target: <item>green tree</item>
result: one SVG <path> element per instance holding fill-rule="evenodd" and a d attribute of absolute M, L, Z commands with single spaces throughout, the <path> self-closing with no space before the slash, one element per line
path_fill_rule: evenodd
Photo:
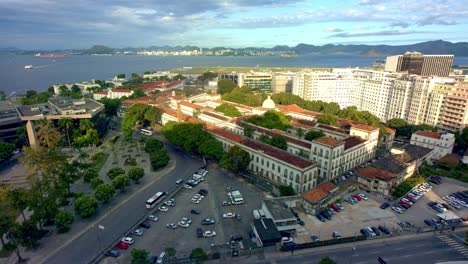
<path fill-rule="evenodd" d="M 198 80 L 203 81 L 211 80 L 217 77 L 218 77 L 218 73 L 209 71 L 207 72 L 205 72 L 197 78 Z"/>
<path fill-rule="evenodd" d="M 180 74 L 178 74 L 176 75 L 171 79 L 176 80 L 184 80 L 188 78 Z"/>
<path fill-rule="evenodd" d="M 201 248 L 196 248 L 191 252 L 190 257 L 190 259 L 198 261 L 203 261 L 208 259 L 208 256 L 205 251 Z"/>
<path fill-rule="evenodd" d="M 70 212 L 66 211 L 59 211 L 55 217 L 55 223 L 59 233 L 63 233 L 69 231 L 70 227 L 70 226 L 73 222 L 74 218 L 74 214 Z"/>
<path fill-rule="evenodd" d="M 13 151 L 17 148 L 16 147 L 15 144 L 6 143 L 2 142 L 0 142 L 0 159 L 5 159 L 11 156 Z"/>
<path fill-rule="evenodd" d="M 134 167 L 129 170 L 128 175 L 129 178 L 136 183 L 139 183 L 141 178 L 145 175 L 144 169 L 142 168 Z"/>
<path fill-rule="evenodd" d="M 226 93 L 230 93 L 233 89 L 237 87 L 237 85 L 233 82 L 231 80 L 221 79 L 218 82 L 218 84 L 217 93 L 222 95 Z"/>
<path fill-rule="evenodd" d="M 424 182 L 425 182 L 425 178 L 422 176 L 418 176 L 416 177 L 412 177 L 405 180 L 393 190 L 393 195 L 396 197 L 400 197 L 407 193 L 409 191 L 414 187 Z"/>
<path fill-rule="evenodd" d="M 95 188 L 95 192 L 94 192 L 96 199 L 105 203 L 109 201 L 115 194 L 115 189 L 113 185 L 109 184 L 100 184 Z"/>
<path fill-rule="evenodd" d="M 30 194 L 26 189 L 22 188 L 14 188 L 16 189 L 11 189 L 8 193 L 8 200 L 12 208 L 13 208 L 17 210 L 22 214 L 24 222 L 26 219 L 24 212 L 29 206 L 29 203 L 31 198 Z"/>
<path fill-rule="evenodd" d="M 222 112 L 225 116 L 233 117 L 237 117 L 241 116 L 241 114 L 237 108 L 226 103 L 223 103 L 215 108 L 214 110 L 218 112 Z"/>
<path fill-rule="evenodd" d="M 5 248 L 4 235 L 8 234 L 13 227 L 15 223 L 12 217 L 5 213 L 7 212 L 3 211 L 1 212 L 0 213 L 0 240 L 2 244 L 2 248 Z"/>
<path fill-rule="evenodd" d="M 122 122 L 122 129 L 125 134 L 127 138 L 131 136 L 132 130 L 137 126 L 152 124 L 154 125 L 160 118 L 162 114 L 162 110 L 148 105 L 140 104 L 134 104 L 126 110 Z"/>
<path fill-rule="evenodd" d="M 163 149 L 164 145 L 163 145 L 162 141 L 152 138 L 150 138 L 146 140 L 145 145 L 145 152 L 150 153 L 152 153 L 160 150 Z"/>
<path fill-rule="evenodd" d="M 335 261 L 329 257 L 327 256 L 323 257 L 322 257 L 319 262 L 318 264 L 336 264 L 336 261 Z"/>
<path fill-rule="evenodd" d="M 280 135 L 275 135 L 271 137 L 270 142 L 269 144 L 275 147 L 285 150 L 287 150 L 287 143 L 286 138 Z"/>
<path fill-rule="evenodd" d="M 122 73 L 123 74 L 119 74 L 115 77 L 118 79 L 125 79 L 126 75 Z"/>
<path fill-rule="evenodd" d="M 36 132 L 37 138 L 41 146 L 43 146 L 47 148 L 54 148 L 58 146 L 60 141 L 62 137 L 60 132 L 58 131 L 54 125 L 53 121 L 49 119 L 48 120 L 44 119 L 36 121 Z"/>
<path fill-rule="evenodd" d="M 165 166 L 166 166 L 170 159 L 165 149 L 161 149 L 161 150 L 155 152 L 150 155 L 150 162 L 153 169 L 154 170 L 156 170 Z"/>
<path fill-rule="evenodd" d="M 85 132 L 89 130 L 94 128 L 94 125 L 90 119 L 80 119 L 79 128 L 81 131 Z"/>
<path fill-rule="evenodd" d="M 286 130 L 291 127 L 290 123 L 291 117 L 284 115 L 283 113 L 272 110 L 269 110 L 262 115 L 264 116 L 254 116 L 245 120 L 246 122 L 254 124 L 258 126 L 264 127 L 270 129 L 277 129 L 285 131 Z"/>
<path fill-rule="evenodd" d="M 90 168 L 86 170 L 85 171 L 83 174 L 83 179 L 85 182 L 89 182 L 93 179 L 99 177 L 99 175 L 95 168 Z"/>
<path fill-rule="evenodd" d="M 130 185 L 130 179 L 127 175 L 123 174 L 116 176 L 112 181 L 112 185 L 118 190 L 124 191 L 126 187 Z"/>
<path fill-rule="evenodd" d="M 99 206 L 98 202 L 93 198 L 85 195 L 76 199 L 74 204 L 75 208 L 75 210 L 80 216 L 84 218 L 89 217 L 94 214 Z"/>
<path fill-rule="evenodd" d="M 115 168 L 111 168 L 107 173 L 107 177 L 108 175 L 109 179 L 113 180 L 116 176 L 121 175 L 126 173 L 124 169 L 117 167 L 113 167 Z"/>
<path fill-rule="evenodd" d="M 283 196 L 290 196 L 295 195 L 295 192 L 292 186 L 286 185 L 280 185 L 279 187 L 278 185 L 279 192 L 280 190 L 280 195 Z"/>
<path fill-rule="evenodd" d="M 68 143 L 68 146 L 71 146 L 70 138 L 69 134 L 69 130 L 72 126 L 73 124 L 73 120 L 70 118 L 60 118 L 58 122 L 60 127 L 66 130 L 67 139 Z"/>
<path fill-rule="evenodd" d="M 198 148 L 198 152 L 206 157 L 206 158 L 215 160 L 219 160 L 221 159 L 224 152 L 223 149 L 222 143 L 214 138 L 212 135 L 207 133 L 206 135 L 206 139 L 202 141 Z"/>
<path fill-rule="evenodd" d="M 153 126 L 158 124 L 159 121 L 163 113 L 164 112 L 160 109 L 155 107 L 149 107 L 144 114 L 144 118 L 145 122 L 149 122 L 149 125 Z"/>
<path fill-rule="evenodd" d="M 121 105 L 121 100 L 119 99 L 112 99 L 105 97 L 100 100 L 100 102 L 104 104 L 104 111 L 107 116 L 115 116 L 117 113 L 117 111 Z"/>
<path fill-rule="evenodd" d="M 328 125 L 336 126 L 338 122 L 338 119 L 334 116 L 330 114 L 323 114 L 317 117 L 317 122 L 320 123 Z"/>
<path fill-rule="evenodd" d="M 96 178 L 92 178 L 90 181 L 91 188 L 94 190 L 100 185 L 104 183 L 104 181 L 98 177 L 94 177 Z"/>
<path fill-rule="evenodd" d="M 149 253 L 147 250 L 143 249 L 132 249 L 131 252 L 131 263 L 134 264 L 150 264 L 151 262 L 150 258 L 149 257 Z"/>
<path fill-rule="evenodd" d="M 236 172 L 241 171 L 245 171 L 248 167 L 250 163 L 250 156 L 248 152 L 238 146 L 234 145 L 234 146 L 230 147 L 227 153 L 224 154 L 220 162 L 220 166 L 226 169 Z"/>
<path fill-rule="evenodd" d="M 251 138 L 253 138 L 253 134 L 255 130 L 254 128 L 245 124 L 241 124 L 241 125 L 243 128 L 243 132 L 244 136 Z"/>
<path fill-rule="evenodd" d="M 317 138 L 319 138 L 325 136 L 325 135 L 322 130 L 317 131 L 313 130 L 309 131 L 305 134 L 305 139 L 309 141 L 311 141 Z"/>
<path fill-rule="evenodd" d="M 4 101 L 6 99 L 6 95 L 4 91 L 2 90 L 0 90 L 0 101 Z"/>
<path fill-rule="evenodd" d="M 38 242 L 41 237 L 41 233 L 34 222 L 30 220 L 22 222 L 22 223 L 17 225 L 17 226 L 14 230 L 14 234 L 16 238 L 18 243 L 23 246 L 29 248 L 35 248 L 35 247 L 38 243 Z"/>

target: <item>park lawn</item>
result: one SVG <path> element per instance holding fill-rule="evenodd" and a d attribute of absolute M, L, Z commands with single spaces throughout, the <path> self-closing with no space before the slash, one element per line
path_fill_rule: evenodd
<path fill-rule="evenodd" d="M 109 156 L 109 154 L 101 152 L 97 152 L 99 153 L 94 154 L 91 158 L 92 161 L 96 170 L 97 171 L 99 172 L 108 158 Z"/>

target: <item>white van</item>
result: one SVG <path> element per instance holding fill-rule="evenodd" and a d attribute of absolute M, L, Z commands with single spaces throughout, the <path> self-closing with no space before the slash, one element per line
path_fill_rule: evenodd
<path fill-rule="evenodd" d="M 157 262 L 156 263 L 160 264 L 165 263 L 166 257 L 167 259 L 167 255 L 166 252 L 163 251 L 159 256 L 157 259 Z"/>

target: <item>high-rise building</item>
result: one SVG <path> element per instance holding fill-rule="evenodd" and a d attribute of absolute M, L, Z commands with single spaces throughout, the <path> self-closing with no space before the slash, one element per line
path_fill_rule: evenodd
<path fill-rule="evenodd" d="M 248 73 L 239 73 L 238 80 L 238 86 L 240 87 L 244 86 L 244 85 L 249 87 L 254 91 L 266 92 L 268 93 L 272 92 L 272 82 L 273 74 L 270 72 L 256 72 L 252 71 Z"/>
<path fill-rule="evenodd" d="M 278 93 L 285 92 L 290 93 L 292 90 L 293 77 L 294 77 L 296 73 L 288 72 L 286 73 L 275 73 L 272 80 L 272 92 L 274 93 Z"/>
<path fill-rule="evenodd" d="M 410 74 L 414 74 L 424 76 L 448 76 L 450 72 L 453 63 L 454 55 L 424 55 L 418 52 L 408 52 L 403 55 L 399 55 L 391 56 L 387 57 L 385 67 L 385 71 L 392 72 L 406 72 Z"/>

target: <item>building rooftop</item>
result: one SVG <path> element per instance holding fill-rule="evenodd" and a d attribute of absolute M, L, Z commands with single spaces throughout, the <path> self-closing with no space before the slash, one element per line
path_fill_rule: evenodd
<path fill-rule="evenodd" d="M 255 129 L 257 132 L 270 136 L 276 136 L 280 135 L 280 136 L 284 137 L 287 142 L 310 149 L 311 147 L 311 143 L 307 141 L 298 139 L 284 134 L 283 135 L 282 131 L 274 129 L 272 130 L 255 125 L 251 123 L 246 122 L 242 122 L 243 125 L 248 126 Z M 243 117 L 247 118 L 247 115 Z"/>
<path fill-rule="evenodd" d="M 312 141 L 313 142 L 319 143 L 325 145 L 333 147 L 335 147 L 341 144 L 343 144 L 343 141 L 340 141 L 336 139 L 330 137 L 324 136 L 323 137 L 317 138 Z"/>
<path fill-rule="evenodd" d="M 280 242 L 282 237 L 275 224 L 272 219 L 268 218 L 263 218 L 261 219 L 254 219 L 253 223 L 256 230 L 258 234 L 260 239 L 263 241 L 275 241 Z"/>
<path fill-rule="evenodd" d="M 111 91 L 115 93 L 130 93 L 134 91 L 130 89 L 120 89 L 116 88 L 118 89 L 112 89 Z"/>
<path fill-rule="evenodd" d="M 283 111 L 287 111 L 310 116 L 315 117 L 320 115 L 322 114 L 317 112 L 306 110 L 304 109 L 295 104 L 290 104 L 292 105 L 277 105 L 277 108 Z"/>
<path fill-rule="evenodd" d="M 287 219 L 293 219 L 297 218 L 292 214 L 290 208 L 286 208 L 284 203 L 282 200 L 274 199 L 266 199 L 264 201 L 273 218 L 275 221 Z"/>
<path fill-rule="evenodd" d="M 373 167 L 365 167 L 367 168 L 362 168 L 357 171 L 357 174 L 360 176 L 370 179 L 379 179 L 384 181 L 388 181 L 392 179 L 396 178 L 396 175 L 390 172 L 383 170 L 377 169 Z"/>
<path fill-rule="evenodd" d="M 376 161 L 372 164 L 372 167 L 376 168 L 376 169 L 389 172 L 396 175 L 399 174 L 406 169 L 406 166 L 404 162 L 397 157 L 397 155 L 391 155 L 380 159 Z"/>
<path fill-rule="evenodd" d="M 223 115 L 219 114 L 218 114 L 211 112 L 204 111 L 203 113 L 202 111 L 202 114 L 210 116 L 214 118 L 216 118 L 223 121 L 228 121 L 232 118 L 229 118 Z"/>
<path fill-rule="evenodd" d="M 431 149 L 415 145 L 409 144 L 405 145 L 401 148 L 405 151 L 405 154 L 407 154 L 405 158 L 406 160 L 406 162 L 411 162 L 415 160 L 424 158 L 425 157 L 430 154 L 433 150 Z"/>
<path fill-rule="evenodd" d="M 365 124 L 354 124 L 351 126 L 355 129 L 357 129 L 370 132 L 372 131 L 379 130 L 379 127 L 372 126 Z"/>
<path fill-rule="evenodd" d="M 414 134 L 425 137 L 428 137 L 436 139 L 440 139 L 441 135 L 439 133 L 430 131 L 416 131 Z"/>
<path fill-rule="evenodd" d="M 326 130 L 340 133 L 345 134 L 347 134 L 345 130 L 340 128 L 324 124 L 320 124 L 320 123 L 316 125 L 316 128 L 318 128 Z"/>
<path fill-rule="evenodd" d="M 460 163 L 462 159 L 458 155 L 454 154 L 449 154 L 439 159 L 439 164 L 442 163 L 444 163 L 450 166 L 456 166 Z"/>
<path fill-rule="evenodd" d="M 82 111 L 86 113 L 93 113 L 99 109 L 100 108 L 102 108 L 102 104 L 99 103 L 93 100 L 85 98 L 86 99 L 75 99 L 64 97 L 52 97 L 48 99 L 48 104 L 54 107 L 58 110 L 59 113 L 67 111 Z M 54 111 L 51 112 L 54 113 Z"/>
<path fill-rule="evenodd" d="M 203 107 L 199 105 L 194 104 L 186 101 L 183 101 L 179 102 L 180 105 L 189 107 L 195 109 L 202 109 Z"/>
<path fill-rule="evenodd" d="M 329 181 L 325 181 L 317 186 L 313 189 L 303 194 L 303 198 L 313 203 L 317 203 L 324 199 L 332 192 L 336 189 L 337 189 L 337 186 Z"/>
<path fill-rule="evenodd" d="M 230 132 L 216 127 L 215 126 L 207 125 L 207 130 L 212 133 L 229 140 L 239 143 L 243 142 L 249 138 Z"/>
<path fill-rule="evenodd" d="M 289 152 L 275 148 L 271 146 L 258 142 L 249 139 L 241 143 L 244 145 L 256 151 L 260 151 L 264 153 L 269 156 L 282 161 L 288 164 L 304 169 L 316 164 L 312 162 L 289 153 Z"/>
<path fill-rule="evenodd" d="M 292 118 L 291 123 L 292 126 L 295 127 L 300 127 L 305 129 L 309 129 L 314 127 L 318 124 L 314 121 L 311 121 L 302 119 Z"/>
<path fill-rule="evenodd" d="M 353 136 L 345 139 L 344 138 L 345 147 L 344 145 L 344 150 L 346 150 L 358 145 L 367 141 L 361 138 L 356 136 Z"/>

